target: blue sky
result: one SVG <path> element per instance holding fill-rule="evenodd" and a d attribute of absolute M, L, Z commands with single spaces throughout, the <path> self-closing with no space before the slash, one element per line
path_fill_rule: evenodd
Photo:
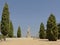
<path fill-rule="evenodd" d="M 55 16 L 58 24 L 60 21 L 59 17 L 60 19 L 60 0 L 0 0 L 0 19 L 1 21 L 2 12 L 5 2 L 7 2 L 9 6 L 10 18 L 12 21 L 14 28 L 14 34 L 15 36 L 19 25 L 21 27 L 22 35 L 22 36 L 26 36 L 28 26 L 30 26 L 31 31 L 30 29 L 31 32 L 31 35 L 34 36 L 36 36 L 38 33 L 40 27 L 40 23 L 43 22 L 46 28 L 46 26 L 47 20 L 50 14 L 53 13 Z"/>

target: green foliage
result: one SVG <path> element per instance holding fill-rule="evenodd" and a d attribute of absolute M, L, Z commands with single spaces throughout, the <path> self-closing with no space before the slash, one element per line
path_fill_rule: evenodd
<path fill-rule="evenodd" d="M 43 22 L 42 24 L 41 22 L 39 34 L 39 38 L 44 39 L 45 37 L 45 30 Z"/>
<path fill-rule="evenodd" d="M 1 21 L 0 23 L 0 33 L 1 31 Z"/>
<path fill-rule="evenodd" d="M 17 37 L 21 37 L 21 30 L 19 25 L 17 33 Z"/>
<path fill-rule="evenodd" d="M 0 41 L 2 39 L 2 35 L 0 35 Z"/>
<path fill-rule="evenodd" d="M 52 13 L 48 19 L 47 24 L 47 37 L 49 41 L 56 41 L 58 37 L 58 28 L 57 28 L 55 16 L 54 16 Z"/>
<path fill-rule="evenodd" d="M 9 26 L 9 12 L 8 5 L 9 4 L 5 3 L 2 14 L 1 23 L 1 32 L 4 36 L 4 37 L 8 34 Z"/>
<path fill-rule="evenodd" d="M 13 25 L 11 21 L 10 21 L 9 25 L 10 24 L 9 26 L 9 30 L 8 37 L 13 37 Z"/>
<path fill-rule="evenodd" d="M 56 26 L 58 26 L 58 39 L 60 39 L 60 23 Z"/>

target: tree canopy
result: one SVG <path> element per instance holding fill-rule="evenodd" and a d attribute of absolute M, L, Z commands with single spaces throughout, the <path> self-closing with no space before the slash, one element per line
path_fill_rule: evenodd
<path fill-rule="evenodd" d="M 48 19 L 47 24 L 47 37 L 49 41 L 56 41 L 58 37 L 58 30 L 56 22 L 56 19 L 54 15 L 52 14 L 51 14 Z"/>

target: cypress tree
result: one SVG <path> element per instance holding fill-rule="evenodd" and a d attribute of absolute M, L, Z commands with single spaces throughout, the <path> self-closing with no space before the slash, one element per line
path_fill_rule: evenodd
<path fill-rule="evenodd" d="M 41 22 L 39 34 L 39 38 L 44 39 L 45 37 L 45 30 L 43 22 L 42 24 Z"/>
<path fill-rule="evenodd" d="M 8 37 L 13 37 L 13 25 L 11 20 L 9 24 L 11 24 L 9 26 L 9 30 Z"/>
<path fill-rule="evenodd" d="M 9 12 L 8 5 L 9 4 L 5 3 L 2 14 L 1 23 L 1 33 L 3 34 L 4 38 L 4 40 L 6 40 L 5 37 L 7 36 L 9 28 Z"/>
<path fill-rule="evenodd" d="M 52 13 L 48 19 L 47 24 L 47 37 L 49 41 L 56 41 L 58 37 L 58 29 L 56 23 L 56 19 L 54 15 Z"/>
<path fill-rule="evenodd" d="M 17 37 L 21 37 L 21 30 L 19 25 L 17 33 Z"/>
<path fill-rule="evenodd" d="M 56 26 L 58 26 L 58 39 L 60 39 L 60 23 Z"/>
<path fill-rule="evenodd" d="M 1 21 L 0 23 L 0 33 L 1 31 Z"/>

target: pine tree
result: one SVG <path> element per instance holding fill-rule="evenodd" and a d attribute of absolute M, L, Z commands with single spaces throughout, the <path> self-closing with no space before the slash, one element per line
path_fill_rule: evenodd
<path fill-rule="evenodd" d="M 21 37 L 21 30 L 19 25 L 17 33 L 17 37 Z"/>
<path fill-rule="evenodd" d="M 58 29 L 56 23 L 56 19 L 54 15 L 52 13 L 48 19 L 47 24 L 47 37 L 49 41 L 56 41 L 58 37 Z"/>
<path fill-rule="evenodd" d="M 42 24 L 41 22 L 39 34 L 39 38 L 44 39 L 45 37 L 45 30 L 43 22 Z"/>
<path fill-rule="evenodd" d="M 8 37 L 13 37 L 13 25 L 11 20 L 9 24 L 11 24 L 9 26 L 9 30 Z"/>
<path fill-rule="evenodd" d="M 58 26 L 58 39 L 60 39 L 60 23 L 56 26 Z"/>
<path fill-rule="evenodd" d="M 6 40 L 5 37 L 8 33 L 9 27 L 9 12 L 8 5 L 9 4 L 5 3 L 2 14 L 1 25 L 1 33 L 3 34 L 4 38 L 4 40 Z"/>

